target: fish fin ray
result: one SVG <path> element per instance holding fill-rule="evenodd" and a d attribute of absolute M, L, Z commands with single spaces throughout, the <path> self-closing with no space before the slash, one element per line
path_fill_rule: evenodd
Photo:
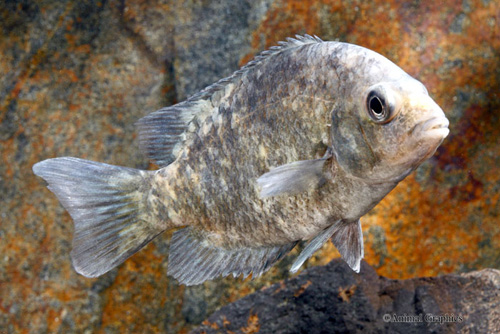
<path fill-rule="evenodd" d="M 140 119 L 136 124 L 139 134 L 139 144 L 144 149 L 151 160 L 161 167 L 166 166 L 175 160 L 178 154 L 178 150 L 176 150 L 176 145 L 182 145 L 183 135 L 186 131 L 189 124 L 201 110 L 199 103 L 191 102 L 183 102 L 178 104 L 160 109 Z"/>
<path fill-rule="evenodd" d="M 297 242 L 279 246 L 261 247 L 247 247 L 235 249 L 226 249 L 214 246 L 207 240 L 203 236 L 201 231 L 195 231 L 192 227 L 187 227 L 175 232 L 172 237 L 169 256 L 168 274 L 178 280 L 180 284 L 191 285 L 196 285 L 218 277 L 223 277 L 233 274 L 235 277 L 241 274 L 245 277 L 252 273 L 253 277 L 256 277 L 267 271 L 275 263 L 293 249 Z"/>
<path fill-rule="evenodd" d="M 360 220 L 358 219 L 356 223 L 344 224 L 339 225 L 339 227 L 332 236 L 331 240 L 341 255 L 344 260 L 349 266 L 353 270 L 359 274 L 360 268 L 360 262 L 364 255 L 364 250 L 363 237 Z"/>
<path fill-rule="evenodd" d="M 65 157 L 45 160 L 34 165 L 33 172 L 48 182 L 48 188 L 56 195 L 63 206 L 70 214 L 74 222 L 74 229 L 73 248 L 71 252 L 72 263 L 77 272 L 87 277 L 97 277 L 107 272 L 122 263 L 128 258 L 138 251 L 163 231 L 144 221 L 145 217 L 142 211 L 140 189 L 147 182 L 148 172 L 75 158 Z"/>
<path fill-rule="evenodd" d="M 304 262 L 310 258 L 315 252 L 321 248 L 324 243 L 328 241 L 335 232 L 338 227 L 338 222 L 334 223 L 328 228 L 319 233 L 319 234 L 308 242 L 308 243 L 296 259 L 292 266 L 290 270 L 293 273 L 297 272 Z"/>
<path fill-rule="evenodd" d="M 324 182 L 323 169 L 326 159 L 322 158 L 321 159 L 298 161 L 277 167 L 264 174 L 257 179 L 257 182 L 261 188 L 260 197 L 263 198 L 284 194 L 294 194 L 306 191 L 318 186 Z"/>

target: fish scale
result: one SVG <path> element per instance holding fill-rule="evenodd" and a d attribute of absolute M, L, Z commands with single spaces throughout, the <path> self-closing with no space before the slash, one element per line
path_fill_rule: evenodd
<path fill-rule="evenodd" d="M 363 241 L 360 219 L 403 179 L 434 153 L 448 133 L 448 121 L 443 112 L 429 96 L 424 86 L 386 58 L 365 48 L 341 42 L 325 42 L 315 36 L 293 37 L 262 53 L 241 69 L 176 105 L 160 109 L 138 121 L 139 141 L 151 159 L 161 167 L 158 171 L 142 171 L 67 157 L 46 160 L 33 165 L 34 173 L 44 178 L 73 218 L 75 225 L 72 259 L 75 270 L 89 278 L 102 275 L 124 261 L 165 230 L 177 228 L 170 243 L 168 273 L 184 284 L 193 285 L 222 276 L 260 276 L 304 239 L 309 241 L 290 270 L 295 271 L 328 240 L 332 241 L 350 267 L 358 272 L 363 254 Z"/>

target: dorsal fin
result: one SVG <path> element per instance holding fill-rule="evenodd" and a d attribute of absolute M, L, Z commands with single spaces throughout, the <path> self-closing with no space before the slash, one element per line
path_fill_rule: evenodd
<path fill-rule="evenodd" d="M 177 144 L 181 144 L 182 138 L 189 124 L 201 110 L 200 105 L 201 100 L 205 100 L 211 97 L 214 93 L 223 89 L 229 84 L 233 83 L 240 79 L 243 74 L 263 63 L 266 60 L 286 50 L 305 45 L 324 42 L 319 37 L 307 35 L 303 36 L 298 35 L 294 38 L 287 38 L 287 42 L 279 42 L 277 46 L 272 47 L 268 50 L 262 52 L 251 61 L 239 70 L 235 72 L 230 76 L 220 80 L 190 97 L 186 101 L 169 107 L 163 108 L 144 117 L 137 122 L 140 144 L 146 151 L 149 157 L 157 164 L 161 167 L 168 165 L 176 159 L 179 150 L 175 149 Z"/>
<path fill-rule="evenodd" d="M 190 102 L 184 102 L 172 106 L 163 108 L 148 115 L 140 119 L 136 124 L 139 131 L 139 142 L 141 147 L 145 149 L 150 159 L 151 159 L 162 168 L 176 159 L 176 152 L 175 148 L 176 144 L 180 142 L 189 122 L 191 122 L 200 109 L 196 103 Z"/>
<path fill-rule="evenodd" d="M 190 97 L 187 101 L 191 101 L 208 98 L 215 92 L 225 87 L 227 84 L 232 83 L 239 79 L 243 74 L 262 63 L 269 58 L 284 51 L 297 47 L 310 44 L 320 43 L 324 42 L 319 37 L 315 36 L 306 35 L 296 35 L 295 38 L 286 38 L 286 41 L 280 41 L 277 46 L 273 46 L 257 55 L 256 57 L 230 76 L 220 80 Z"/>

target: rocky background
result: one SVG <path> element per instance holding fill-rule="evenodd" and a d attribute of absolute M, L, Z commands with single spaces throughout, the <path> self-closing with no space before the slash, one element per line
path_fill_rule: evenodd
<path fill-rule="evenodd" d="M 190 0 L 14 1 L 5 0 L 0 3 L 0 223 L 0 333 L 152 333 L 156 332 L 187 333 L 221 306 L 289 276 L 288 268 L 294 254 L 256 281 L 226 278 L 188 289 L 167 278 L 168 234 L 160 237 L 120 267 L 97 279 L 87 279 L 73 272 L 69 256 L 73 228 L 70 217 L 30 169 L 36 161 L 59 156 L 73 156 L 136 168 L 153 168 L 137 147 L 134 122 L 148 113 L 181 100 L 239 68 L 260 51 L 291 35 L 307 33 L 362 45 L 383 54 L 423 82 L 449 118 L 451 133 L 435 156 L 405 180 L 362 221 L 366 247 L 366 259 L 379 275 L 397 279 L 465 272 L 481 268 L 500 268 L 500 170 L 500 15 L 500 3 L 492 0 L 423 1 L 379 0 L 370 2 L 359 0 Z M 339 255 L 330 244 L 309 261 L 306 266 L 323 265 Z M 374 273 L 367 269 L 359 279 L 376 280 Z M 411 293 L 400 298 L 410 298 L 416 298 Z"/>
<path fill-rule="evenodd" d="M 319 266 L 306 271 L 297 277 L 277 283 L 269 287 L 223 307 L 212 315 L 198 328 L 192 331 L 193 334 L 238 333 L 282 334 L 307 333 L 395 333 L 408 334 L 431 333 L 498 333 L 500 329 L 500 270 L 489 269 L 458 275 L 454 274 L 429 278 L 418 278 L 403 280 L 391 280 L 377 275 L 373 268 L 363 262 L 360 275 L 354 273 L 341 259 L 335 259 L 325 266 Z"/>

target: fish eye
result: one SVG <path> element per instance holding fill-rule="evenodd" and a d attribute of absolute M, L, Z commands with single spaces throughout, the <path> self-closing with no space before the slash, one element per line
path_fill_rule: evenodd
<path fill-rule="evenodd" d="M 375 89 L 370 91 L 367 97 L 366 104 L 367 110 L 370 117 L 374 122 L 379 123 L 386 123 L 390 121 L 394 117 L 393 107 L 389 102 L 388 104 L 384 93 L 377 89 Z"/>

